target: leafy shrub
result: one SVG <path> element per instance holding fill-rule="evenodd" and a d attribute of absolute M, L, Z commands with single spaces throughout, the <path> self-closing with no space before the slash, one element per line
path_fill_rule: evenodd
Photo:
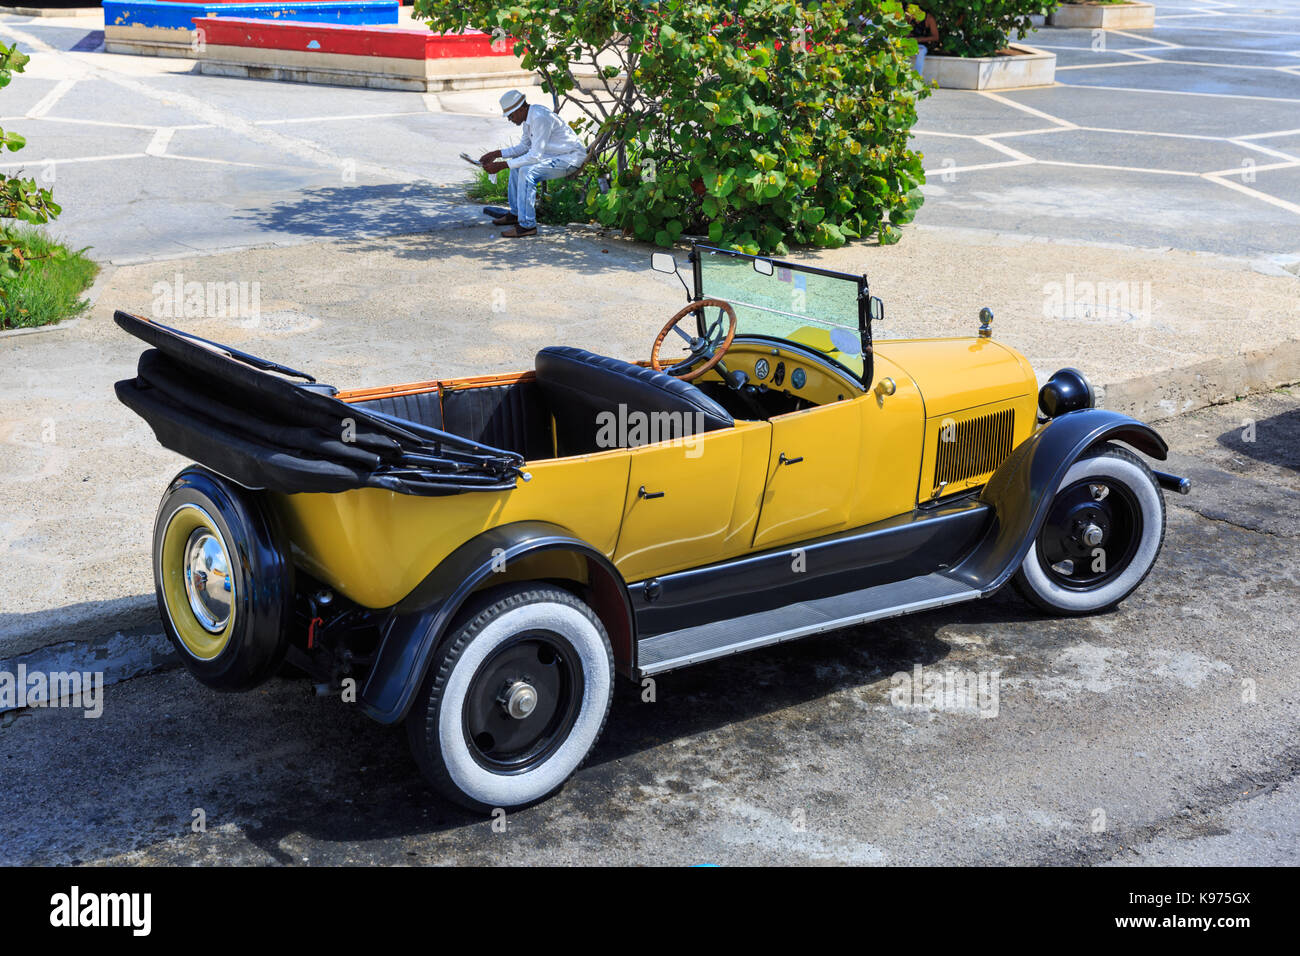
<path fill-rule="evenodd" d="M 0 220 L 18 220 L 29 223 L 44 223 L 57 216 L 61 210 L 54 202 L 50 190 L 38 186 L 34 180 L 0 173 Z M 29 250 L 24 247 L 21 234 L 7 226 L 0 225 L 0 280 L 15 279 L 29 258 Z M 7 86 L 15 73 L 22 73 L 30 58 L 13 46 L 0 45 L 0 88 Z M 16 152 L 25 145 L 25 138 L 19 134 L 0 129 L 0 148 Z M 0 299 L 5 295 L 7 285 L 0 281 Z"/>
<path fill-rule="evenodd" d="M 921 203 L 922 157 L 907 147 L 918 101 L 929 90 L 910 65 L 917 48 L 901 3 L 889 0 L 623 0 L 416 0 L 416 13 L 442 32 L 474 28 L 501 38 L 512 37 L 526 67 L 539 73 L 546 88 L 582 112 L 579 129 L 589 140 L 585 210 L 602 223 L 665 246 L 688 234 L 750 252 L 785 252 L 788 243 L 839 246 L 849 238 L 878 235 L 883 243 L 897 240 L 895 226 L 910 221 Z"/>
<path fill-rule="evenodd" d="M 949 55 L 973 57 L 992 55 L 1006 48 L 1011 39 L 1034 29 L 1029 16 L 1045 14 L 1058 5 L 1058 0 L 925 0 L 924 8 L 935 16 L 939 35 L 938 43 L 931 52 Z"/>

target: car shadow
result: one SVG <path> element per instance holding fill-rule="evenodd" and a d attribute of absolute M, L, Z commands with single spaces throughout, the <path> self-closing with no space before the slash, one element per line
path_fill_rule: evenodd
<path fill-rule="evenodd" d="M 907 619 L 852 628 L 706 663 L 655 678 L 655 701 L 643 701 L 643 686 L 618 678 L 603 736 L 577 776 L 588 779 L 609 777 L 621 762 L 640 753 L 860 687 L 869 693 L 887 692 L 892 674 L 936 665 L 948 656 L 951 646 L 936 633 L 955 619 L 939 610 Z M 327 760 L 347 759 L 333 748 L 358 746 L 366 755 L 367 770 L 354 793 L 339 779 L 328 793 L 309 794 L 314 813 L 306 820 L 293 804 L 250 808 L 244 836 L 270 857 L 286 864 L 297 862 L 283 847 L 295 833 L 338 845 L 439 835 L 476 846 L 478 831 L 491 825 L 484 815 L 465 811 L 441 797 L 421 779 L 401 728 L 382 727 L 357 716 L 353 744 L 333 740 Z M 583 789 L 570 784 L 556 796 L 510 813 L 511 826 L 542 830 L 555 815 L 576 812 L 574 792 Z M 983 614 L 968 615 L 968 621 L 1005 622 L 1033 615 L 1008 606 L 995 608 L 990 604 Z"/>
<path fill-rule="evenodd" d="M 1248 422 L 1220 434 L 1217 439 L 1218 444 L 1231 452 L 1265 463 L 1300 472 L 1300 410 L 1292 409 L 1252 423 Z"/>
<path fill-rule="evenodd" d="M 1006 593 L 984 601 L 834 632 L 699 665 L 656 678 L 654 703 L 643 700 L 644 687 L 619 679 L 604 733 L 573 784 L 554 797 L 510 814 L 511 825 L 541 832 L 559 815 L 581 813 L 599 816 L 604 793 L 622 787 L 623 761 L 649 750 L 705 735 L 728 726 L 804 705 L 856 687 L 867 697 L 887 700 L 893 674 L 941 664 L 953 648 L 938 632 L 953 624 L 994 627 L 1036 620 L 1040 616 Z M 351 729 L 369 765 L 362 792 L 348 793 L 345 781 L 337 781 L 330 794 L 309 795 L 316 811 L 306 820 L 293 806 L 259 807 L 244 835 L 272 858 L 293 862 L 282 846 L 294 832 L 337 844 L 438 835 L 453 849 L 464 842 L 469 853 L 480 851 L 479 831 L 490 825 L 484 816 L 460 810 L 425 785 L 408 751 L 404 732 L 357 719 Z M 354 746 L 334 739 L 329 745 L 331 759 L 343 760 L 333 748 Z"/>
<path fill-rule="evenodd" d="M 8 722 L 1 732 L 17 782 L 0 800 L 0 860 L 11 862 L 78 862 L 130 851 L 162 864 L 224 859 L 207 835 L 189 833 L 192 809 L 204 808 L 236 861 L 248 858 L 301 863 L 304 844 L 313 863 L 353 861 L 372 852 L 387 862 L 427 862 L 431 856 L 492 862 L 491 820 L 445 801 L 424 782 L 409 751 L 404 728 L 376 724 L 335 695 L 316 699 L 307 680 L 276 679 L 249 693 L 227 694 L 206 690 L 183 671 L 166 671 L 107 688 L 102 720 L 83 721 L 77 713 L 47 711 Z M 629 758 L 668 745 L 688 756 L 693 738 L 852 690 L 865 706 L 888 702 L 892 674 L 940 664 L 953 648 L 940 632 L 951 624 L 991 631 L 1038 618 L 1013 596 L 1001 594 L 984 601 L 844 630 L 714 661 L 655 678 L 653 703 L 643 700 L 644 687 L 619 679 L 604 735 L 574 781 L 557 796 L 510 814 L 512 832 L 543 833 L 565 815 L 602 816 L 610 797 L 647 775 L 647 761 Z M 77 785 L 37 794 L 38 780 L 76 779 Z"/>

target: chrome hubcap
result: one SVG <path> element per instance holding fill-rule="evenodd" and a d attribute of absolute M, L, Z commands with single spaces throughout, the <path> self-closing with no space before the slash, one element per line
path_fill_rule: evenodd
<path fill-rule="evenodd" d="M 533 686 L 523 681 L 517 681 L 508 687 L 502 699 L 503 706 L 508 714 L 513 718 L 522 720 L 532 714 L 536 707 L 538 702 L 537 692 Z"/>
<path fill-rule="evenodd" d="M 202 627 L 210 633 L 221 633 L 230 621 L 234 598 L 234 591 L 227 554 L 219 539 L 206 528 L 197 528 L 191 534 L 185 546 L 184 557 L 185 586 L 191 610 Z"/>

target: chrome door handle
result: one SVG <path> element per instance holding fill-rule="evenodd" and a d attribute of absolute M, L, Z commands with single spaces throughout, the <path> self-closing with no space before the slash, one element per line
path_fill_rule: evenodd
<path fill-rule="evenodd" d="M 779 464 L 786 465 L 791 465 L 796 464 L 804 460 L 802 456 L 791 458 L 787 458 L 784 452 L 781 452 L 779 456 Z"/>
<path fill-rule="evenodd" d="M 664 497 L 665 493 L 661 491 L 659 492 L 647 492 L 646 488 L 643 484 L 639 489 L 638 494 L 638 498 L 643 499 L 655 499 Z"/>

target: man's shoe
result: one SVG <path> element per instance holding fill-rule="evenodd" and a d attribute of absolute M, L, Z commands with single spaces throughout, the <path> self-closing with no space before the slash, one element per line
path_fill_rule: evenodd
<path fill-rule="evenodd" d="M 519 238 L 533 236 L 537 234 L 537 230 L 535 227 L 531 228 L 523 228 L 516 225 L 511 228 L 502 231 L 501 236 L 507 238 Z"/>
<path fill-rule="evenodd" d="M 493 224 L 499 226 L 506 226 L 518 224 L 517 216 L 513 214 L 508 214 L 503 216 L 493 219 Z"/>

